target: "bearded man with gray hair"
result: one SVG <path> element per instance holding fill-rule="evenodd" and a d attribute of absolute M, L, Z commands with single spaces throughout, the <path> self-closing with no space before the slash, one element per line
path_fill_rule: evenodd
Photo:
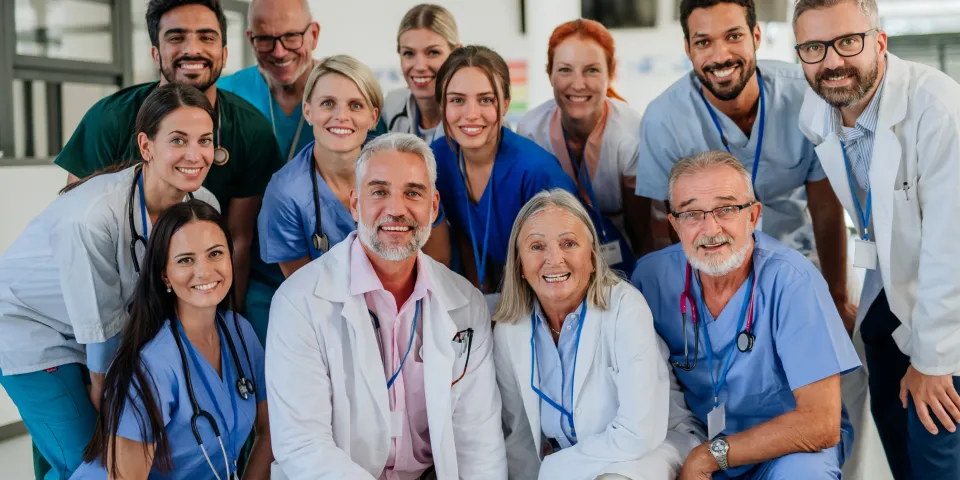
<path fill-rule="evenodd" d="M 490 315 L 482 295 L 466 280 L 421 252 L 439 211 L 435 159 L 428 145 L 415 135 L 397 133 L 381 136 L 366 145 L 356 161 L 356 187 L 351 193 L 351 209 L 359 229 L 325 254 L 298 270 L 283 283 L 272 302 L 267 340 L 266 372 L 272 432 L 279 436 L 272 447 L 277 461 L 287 478 L 416 479 L 425 478 L 506 479 L 506 458 L 501 423 L 501 403 L 493 365 Z"/>
<path fill-rule="evenodd" d="M 822 274 L 803 255 L 755 229 L 762 209 L 753 192 L 750 174 L 736 157 L 722 151 L 709 151 L 681 159 L 673 166 L 669 179 L 670 221 L 681 242 L 640 259 L 632 278 L 650 306 L 657 332 L 670 348 L 670 360 L 689 407 L 708 428 L 708 438 L 687 456 L 680 479 L 709 479 L 840 478 L 841 468 L 854 438 L 841 398 L 840 376 L 861 367 Z"/>

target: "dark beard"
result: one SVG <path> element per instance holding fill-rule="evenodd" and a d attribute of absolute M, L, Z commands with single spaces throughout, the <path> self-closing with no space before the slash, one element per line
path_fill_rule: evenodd
<path fill-rule="evenodd" d="M 712 64 L 704 67 L 702 73 L 694 69 L 695 74 L 702 84 L 713 96 L 722 101 L 729 101 L 737 98 L 755 73 L 756 69 L 756 63 L 752 62 L 748 65 L 744 60 L 731 60 L 722 64 Z M 712 71 L 725 69 L 733 67 L 740 67 L 740 77 L 736 80 L 736 84 L 730 89 L 722 92 L 719 87 L 708 80 L 706 74 Z"/>
<path fill-rule="evenodd" d="M 159 62 L 161 66 L 160 71 L 161 76 L 169 83 L 181 83 L 188 84 L 197 88 L 202 92 L 205 92 L 214 85 L 221 75 L 222 69 L 222 64 L 219 69 L 215 63 L 203 57 L 189 57 L 187 56 L 181 57 L 169 65 L 165 65 L 162 56 L 158 54 Z M 176 63 L 189 60 L 206 62 L 208 64 L 212 75 L 208 81 L 200 84 L 196 84 L 192 82 L 177 81 L 176 76 Z"/>
<path fill-rule="evenodd" d="M 868 93 L 876 82 L 879 75 L 879 66 L 876 62 L 871 69 L 864 74 L 854 67 L 848 65 L 835 69 L 825 69 L 817 73 L 813 88 L 827 103 L 836 108 L 845 108 L 858 104 Z M 854 77 L 854 84 L 849 87 L 841 88 L 824 87 L 823 83 L 824 79 L 834 76 L 850 76 Z"/>

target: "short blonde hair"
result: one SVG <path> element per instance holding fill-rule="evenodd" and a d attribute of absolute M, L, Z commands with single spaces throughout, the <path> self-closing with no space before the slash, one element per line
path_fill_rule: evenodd
<path fill-rule="evenodd" d="M 401 20 L 397 35 L 397 47 L 399 53 L 399 39 L 402 34 L 410 30 L 421 29 L 427 29 L 443 38 L 452 50 L 460 44 L 458 28 L 452 14 L 442 6 L 431 4 L 419 4 L 410 9 Z"/>
<path fill-rule="evenodd" d="M 571 214 L 586 226 L 590 236 L 594 272 L 591 275 L 586 295 L 588 303 L 600 310 L 607 310 L 610 288 L 623 281 L 605 262 L 600 252 L 600 244 L 596 229 L 586 210 L 577 198 L 561 188 L 539 192 L 523 206 L 514 222 L 509 242 L 501 296 L 494 315 L 494 321 L 506 323 L 515 323 L 525 316 L 533 313 L 535 294 L 529 284 L 522 276 L 522 266 L 519 257 L 519 247 L 518 242 L 521 229 L 531 217 L 551 207 L 557 207 Z"/>
<path fill-rule="evenodd" d="M 684 157 L 674 164 L 670 172 L 668 183 L 668 200 L 672 202 L 676 183 L 680 177 L 697 173 L 710 168 L 724 166 L 734 169 L 745 180 L 747 197 L 751 201 L 756 201 L 751 174 L 737 157 L 725 151 L 719 150 L 711 150 Z"/>
<path fill-rule="evenodd" d="M 332 73 L 343 75 L 355 83 L 366 101 L 371 107 L 381 111 L 384 102 L 382 90 L 376 77 L 368 66 L 351 56 L 347 55 L 335 55 L 322 60 L 314 66 L 305 86 L 303 102 L 308 104 L 318 79 L 323 76 Z"/>

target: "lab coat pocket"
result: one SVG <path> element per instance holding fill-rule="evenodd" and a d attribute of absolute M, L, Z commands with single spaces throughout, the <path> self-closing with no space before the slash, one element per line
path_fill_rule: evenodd
<path fill-rule="evenodd" d="M 894 191 L 892 219 L 893 233 L 891 244 L 891 262 L 896 261 L 901 264 L 913 265 L 918 264 L 919 260 L 922 222 L 918 195 L 916 178 L 910 178 L 906 181 L 899 182 Z"/>

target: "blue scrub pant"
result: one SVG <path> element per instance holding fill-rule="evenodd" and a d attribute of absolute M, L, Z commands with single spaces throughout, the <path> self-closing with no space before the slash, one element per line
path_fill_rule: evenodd
<path fill-rule="evenodd" d="M 861 326 L 869 375 L 868 381 L 871 398 L 871 410 L 894 478 L 898 480 L 960 479 L 960 432 L 949 433 L 935 416 L 931 415 L 939 431 L 938 435 L 931 435 L 920 422 L 912 398 L 908 398 L 908 408 L 904 409 L 899 399 L 900 383 L 910 364 L 909 358 L 900 351 L 891 334 L 901 323 L 890 310 L 885 292 L 881 291 L 865 316 Z M 960 377 L 953 377 L 954 386 L 960 391 Z"/>
<path fill-rule="evenodd" d="M 0 375 L 0 383 L 19 410 L 20 415 L 37 448 L 52 468 L 43 476 L 47 480 L 68 479 L 82 462 L 82 455 L 94 432 L 97 413 L 90 401 L 84 378 L 87 374 L 85 368 L 77 363 L 57 367 L 54 371 L 43 371 L 7 376 Z"/>
<path fill-rule="evenodd" d="M 724 472 L 714 472 L 713 480 L 801 480 L 840 480 L 843 453 L 842 452 L 842 443 L 833 447 L 814 453 L 794 453 L 754 466 L 744 473 L 736 474 L 737 469 L 733 469 L 733 476 L 729 476 Z"/>

